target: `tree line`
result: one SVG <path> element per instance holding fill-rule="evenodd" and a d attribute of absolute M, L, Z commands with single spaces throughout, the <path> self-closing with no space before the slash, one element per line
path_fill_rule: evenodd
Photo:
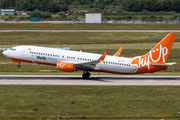
<path fill-rule="evenodd" d="M 152 11 L 156 12 L 161 11 L 171 11 L 180 12 L 180 0 L 0 0 L 0 8 L 3 9 L 14 9 L 20 11 L 31 11 L 38 10 L 45 11 L 49 12 L 56 13 L 60 11 L 66 11 L 70 8 L 67 7 L 70 5 L 89 5 L 90 7 L 97 6 L 97 5 L 101 6 L 101 9 L 104 9 L 106 5 L 117 5 L 122 6 L 123 9 L 127 11 L 141 12 L 142 11 Z"/>
<path fill-rule="evenodd" d="M 163 11 L 168 12 L 166 11 L 171 11 L 180 12 L 180 0 L 126 0 L 125 2 L 124 0 L 124 5 L 123 5 L 125 10 L 129 11 L 140 12 L 144 10 L 156 12 Z"/>

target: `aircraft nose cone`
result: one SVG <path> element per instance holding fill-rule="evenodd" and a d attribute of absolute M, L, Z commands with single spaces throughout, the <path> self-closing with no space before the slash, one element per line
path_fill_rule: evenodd
<path fill-rule="evenodd" d="M 3 51 L 3 55 L 7 56 L 7 51 Z"/>

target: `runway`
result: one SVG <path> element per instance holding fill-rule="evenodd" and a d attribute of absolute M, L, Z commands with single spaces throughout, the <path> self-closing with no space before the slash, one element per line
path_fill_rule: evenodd
<path fill-rule="evenodd" d="M 133 76 L 109 75 L 93 75 L 88 79 L 82 79 L 81 75 L 0 75 L 0 85 L 90 85 L 111 86 L 180 86 L 180 76 Z"/>
<path fill-rule="evenodd" d="M 180 30 L 0 30 L 0 32 L 160 32 L 158 33 L 162 32 L 160 33 L 164 32 L 168 32 L 167 33 L 171 32 L 175 32 L 176 33 L 180 32 Z"/>

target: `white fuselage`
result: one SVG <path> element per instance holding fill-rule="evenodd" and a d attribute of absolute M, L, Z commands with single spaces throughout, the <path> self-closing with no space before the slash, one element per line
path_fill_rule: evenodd
<path fill-rule="evenodd" d="M 89 62 L 97 60 L 98 58 L 102 56 L 99 54 L 90 53 L 78 51 L 64 50 L 52 48 L 43 47 L 33 46 L 18 46 L 14 47 L 10 50 L 4 51 L 3 54 L 8 57 L 12 59 L 14 59 L 25 62 L 29 62 L 41 64 L 54 65 L 55 67 L 58 62 L 63 62 L 72 64 L 76 64 Z M 105 64 L 104 64 L 101 62 L 100 61 L 97 65 L 96 63 L 96 68 L 93 70 L 91 71 L 99 71 L 117 73 L 115 72 L 124 74 L 129 73 L 133 73 L 133 71 L 137 68 L 130 65 L 130 58 L 119 57 L 111 56 L 107 55 L 104 60 Z"/>

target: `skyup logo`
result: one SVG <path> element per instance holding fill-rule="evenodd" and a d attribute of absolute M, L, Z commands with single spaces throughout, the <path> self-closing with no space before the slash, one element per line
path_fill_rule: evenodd
<path fill-rule="evenodd" d="M 130 63 L 131 67 L 135 67 L 135 69 L 132 73 L 138 72 L 136 71 L 139 69 L 144 68 L 148 70 L 152 69 L 151 68 L 150 64 L 153 63 L 153 64 L 155 63 L 159 63 L 159 62 L 161 63 L 165 63 L 165 58 L 168 53 L 168 49 L 165 45 L 165 47 L 162 47 L 162 45 L 160 45 L 159 48 L 155 48 L 155 49 L 150 51 L 147 55 L 135 57 L 130 60 Z"/>
<path fill-rule="evenodd" d="M 44 60 L 46 60 L 46 57 L 37 56 L 37 59 Z"/>

